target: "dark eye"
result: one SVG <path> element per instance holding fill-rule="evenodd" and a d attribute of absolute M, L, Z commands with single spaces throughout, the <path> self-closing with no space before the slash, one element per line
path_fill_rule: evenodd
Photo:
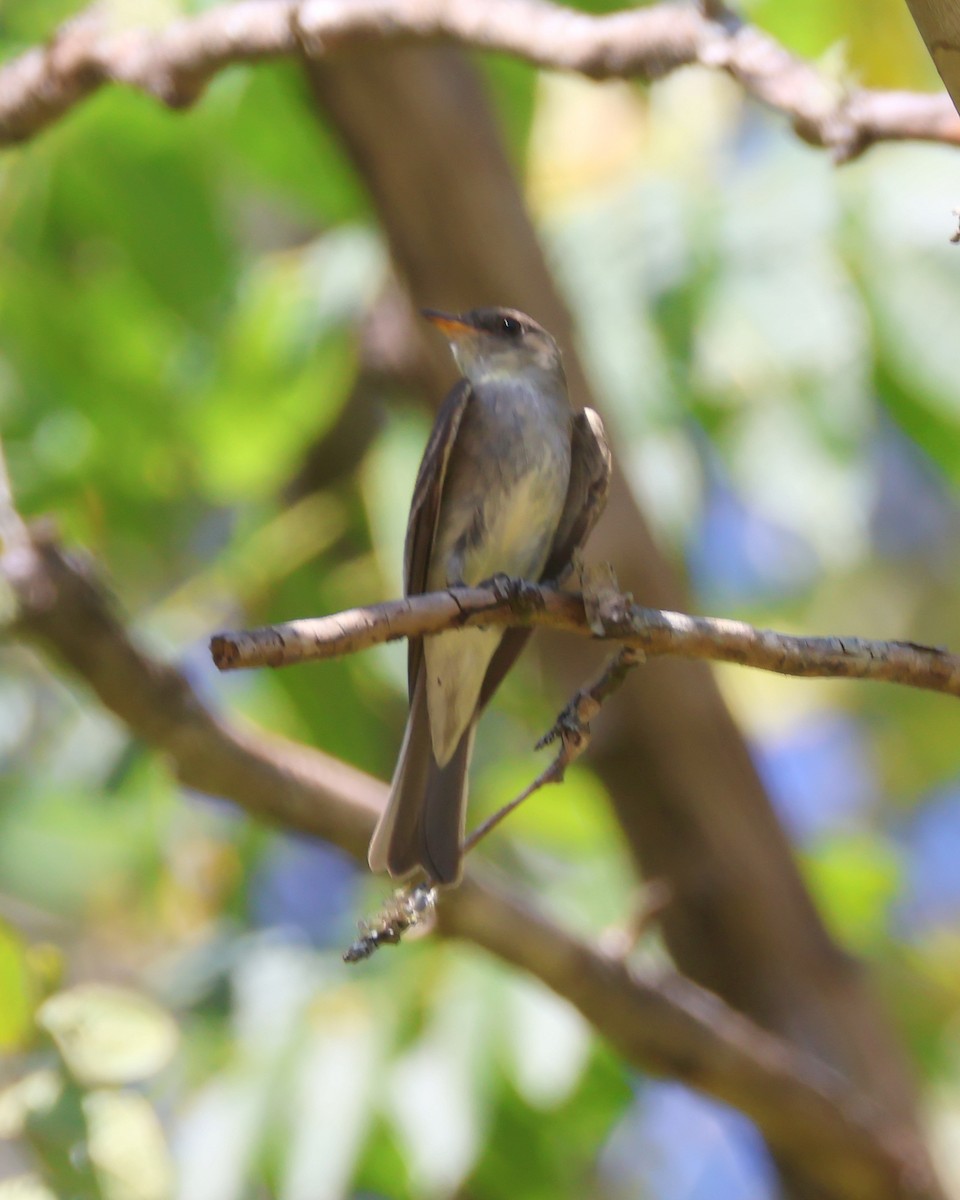
<path fill-rule="evenodd" d="M 511 337 L 518 337 L 522 332 L 522 327 L 519 321 L 511 317 L 503 317 L 501 324 L 501 328 L 504 333 Z"/>

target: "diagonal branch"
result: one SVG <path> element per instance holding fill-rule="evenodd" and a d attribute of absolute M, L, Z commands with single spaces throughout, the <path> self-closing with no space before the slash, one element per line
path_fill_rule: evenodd
<path fill-rule="evenodd" d="M 539 790 L 551 783 L 563 783 L 567 769 L 588 749 L 592 735 L 591 724 L 606 699 L 622 686 L 629 672 L 643 660 L 643 653 L 624 645 L 610 660 L 597 678 L 577 691 L 559 715 L 553 726 L 537 743 L 535 749 L 540 750 L 555 742 L 559 745 L 555 757 L 527 787 L 470 833 L 464 842 L 464 855 L 468 854 L 507 817 Z"/>
<path fill-rule="evenodd" d="M 901 1138 L 872 1102 L 854 1093 L 837 1073 L 731 1010 L 723 1001 L 680 976 L 646 977 L 564 931 L 514 897 L 471 874 L 457 891 L 444 897 L 438 913 L 442 932 L 470 940 L 537 977 L 576 1006 L 634 1067 L 682 1079 L 741 1109 L 756 1122 L 770 1145 L 826 1196 L 846 1200 L 926 1200 L 939 1194 L 918 1145 Z M 187 786 L 227 797 L 257 816 L 328 839 L 361 859 L 387 788 L 380 782 L 315 750 L 236 728 L 209 712 L 181 672 L 154 659 L 128 635 L 93 567 L 67 555 L 50 535 L 33 533 L 29 542 L 0 557 L 0 576 L 16 596 L 18 611 L 9 632 L 44 645 L 81 677 L 113 714 L 153 748 L 166 754 L 178 778 Z"/>
<path fill-rule="evenodd" d="M 265 665 L 277 667 L 299 662 L 336 657 L 399 638 L 420 636 L 457 628 L 482 625 L 539 626 L 618 642 L 642 650 L 648 657 L 669 656 L 731 662 L 792 676 L 857 678 L 888 682 L 960 696 L 960 656 L 939 648 L 898 641 L 877 641 L 854 637 L 805 637 L 758 629 L 742 622 L 670 612 L 636 605 L 628 595 L 605 596 L 597 612 L 585 612 L 583 596 L 527 583 L 508 594 L 498 587 L 459 588 L 249 631 L 219 633 L 210 641 L 214 662 L 222 670 Z"/>
<path fill-rule="evenodd" d="M 850 1093 L 834 1072 L 761 1028 L 679 974 L 652 977 L 632 971 L 624 961 L 601 953 L 556 926 L 512 896 L 471 874 L 438 910 L 440 931 L 469 939 L 521 969 L 530 972 L 575 1006 L 629 1063 L 656 1074 L 676 1078 L 740 1109 L 755 1122 L 770 1146 L 824 1200 L 883 1200 L 886 1196 L 935 1197 L 940 1194 L 922 1157 L 893 1127 L 874 1124 L 871 1102 Z M 865 1172 L 850 1151 L 864 1125 L 884 1141 L 884 1151 L 898 1162 L 896 1178 L 884 1179 L 882 1171 Z M 803 1162 L 804 1146 L 815 1156 Z M 840 1122 L 831 1132 L 827 1127 L 831 1120 Z"/>
<path fill-rule="evenodd" d="M 304 54 L 320 60 L 347 43 L 362 41 L 440 41 L 505 53 L 540 67 L 575 72 L 594 78 L 656 79 L 686 64 L 726 71 L 756 100 L 784 114 L 802 139 L 830 149 L 839 162 L 849 160 L 879 141 L 912 139 L 960 144 L 960 121 L 947 96 L 845 87 L 791 53 L 766 34 L 713 4 L 703 9 L 667 3 L 596 16 L 543 0 L 238 0 L 156 29 L 114 27 L 94 10 L 64 25 L 47 46 L 31 49 L 0 68 L 0 146 L 31 138 L 106 83 L 121 83 L 145 92 L 173 109 L 193 105 L 216 74 L 231 64 Z"/>

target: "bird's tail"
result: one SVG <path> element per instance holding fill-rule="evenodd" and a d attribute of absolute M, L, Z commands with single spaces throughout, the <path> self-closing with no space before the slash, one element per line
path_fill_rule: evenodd
<path fill-rule="evenodd" d="M 466 730 L 447 765 L 440 769 L 433 756 L 423 671 L 421 667 L 411 701 L 410 713 L 387 804 L 371 841 L 368 857 L 370 868 L 376 872 L 386 870 L 394 877 L 403 877 L 421 868 L 434 883 L 448 884 L 460 878 L 467 795 L 467 775 L 474 741 L 475 721 Z"/>

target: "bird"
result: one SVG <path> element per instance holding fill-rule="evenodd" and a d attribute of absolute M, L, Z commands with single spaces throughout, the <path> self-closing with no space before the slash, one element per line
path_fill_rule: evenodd
<path fill-rule="evenodd" d="M 536 320 L 513 308 L 483 307 L 456 315 L 426 308 L 422 314 L 447 338 L 461 376 L 440 408 L 416 477 L 404 548 L 404 594 L 410 596 L 457 586 L 474 586 L 498 578 L 560 582 L 605 507 L 612 459 L 600 418 L 592 409 L 573 410 L 557 342 Z M 369 868 L 402 879 L 421 873 L 434 885 L 454 885 L 461 879 L 469 765 L 479 716 L 526 643 L 531 630 L 471 627 L 408 640 L 409 715 L 387 802 L 369 845 Z"/>

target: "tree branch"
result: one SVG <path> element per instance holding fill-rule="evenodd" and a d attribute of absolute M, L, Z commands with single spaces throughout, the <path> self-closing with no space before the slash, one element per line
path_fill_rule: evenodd
<path fill-rule="evenodd" d="M 633 604 L 630 597 L 617 594 L 604 597 L 597 612 L 586 613 L 582 595 L 526 583 L 519 595 L 507 595 L 498 587 L 459 588 L 248 631 L 218 633 L 211 640 L 211 652 L 219 670 L 258 666 L 278 666 L 345 655 L 383 642 L 464 627 L 485 625 L 538 626 L 615 641 L 642 650 L 647 657 L 670 656 L 736 663 L 791 676 L 860 678 L 888 682 L 960 696 L 960 656 L 941 649 L 908 642 L 870 640 L 856 637 L 805 637 L 758 629 L 742 622 L 652 609 Z"/>
<path fill-rule="evenodd" d="M 655 978 L 632 971 L 624 961 L 601 953 L 556 926 L 512 896 L 471 874 L 438 908 L 440 931 L 469 939 L 521 969 L 530 972 L 575 1006 L 627 1061 L 640 1069 L 680 1080 L 738 1108 L 755 1122 L 773 1151 L 824 1200 L 881 1200 L 889 1195 L 907 1197 L 941 1196 L 919 1143 L 904 1137 L 896 1124 L 876 1125 L 872 1102 L 851 1094 L 837 1073 L 770 1034 L 682 976 L 672 973 Z M 879 1137 L 884 1149 L 897 1163 L 895 1179 L 885 1178 L 883 1170 L 864 1171 L 855 1149 L 865 1125 L 870 1130 L 871 1156 L 878 1149 L 872 1138 Z M 831 1131 L 828 1123 L 839 1120 L 840 1124 Z"/>
<path fill-rule="evenodd" d="M 926 1200 L 939 1194 L 918 1143 L 904 1141 L 871 1101 L 858 1096 L 835 1072 L 729 1009 L 720 999 L 678 975 L 648 979 L 564 931 L 514 897 L 470 873 L 458 890 L 444 896 L 437 912 L 441 929 L 447 935 L 468 939 L 535 976 L 571 1002 L 636 1068 L 679 1078 L 739 1108 L 755 1121 L 771 1146 L 827 1196 L 845 1200 Z M 156 660 L 130 638 L 93 568 L 63 553 L 50 533 L 32 531 L 31 538 L 0 557 L 0 575 L 14 594 L 19 608 L 9 632 L 43 643 L 80 676 L 119 720 L 170 760 L 175 773 L 186 786 L 229 798 L 258 817 L 327 839 L 361 859 L 387 787 L 361 772 L 314 750 L 234 728 L 208 711 L 182 673 Z"/>
<path fill-rule="evenodd" d="M 947 96 L 843 87 L 757 29 L 712 4 L 701 9 L 678 4 L 664 4 L 595 16 L 542 0 L 238 0 L 157 29 L 113 27 L 94 10 L 64 25 L 47 46 L 31 49 L 0 69 L 0 145 L 31 138 L 106 83 L 118 82 L 137 89 L 176 109 L 194 104 L 212 77 L 231 64 L 302 54 L 320 60 L 344 44 L 359 41 L 443 41 L 508 54 L 540 67 L 576 72 L 594 78 L 656 79 L 688 64 L 726 71 L 756 100 L 785 115 L 803 140 L 830 149 L 839 162 L 854 158 L 877 141 L 910 139 L 960 144 L 960 121 Z"/>

